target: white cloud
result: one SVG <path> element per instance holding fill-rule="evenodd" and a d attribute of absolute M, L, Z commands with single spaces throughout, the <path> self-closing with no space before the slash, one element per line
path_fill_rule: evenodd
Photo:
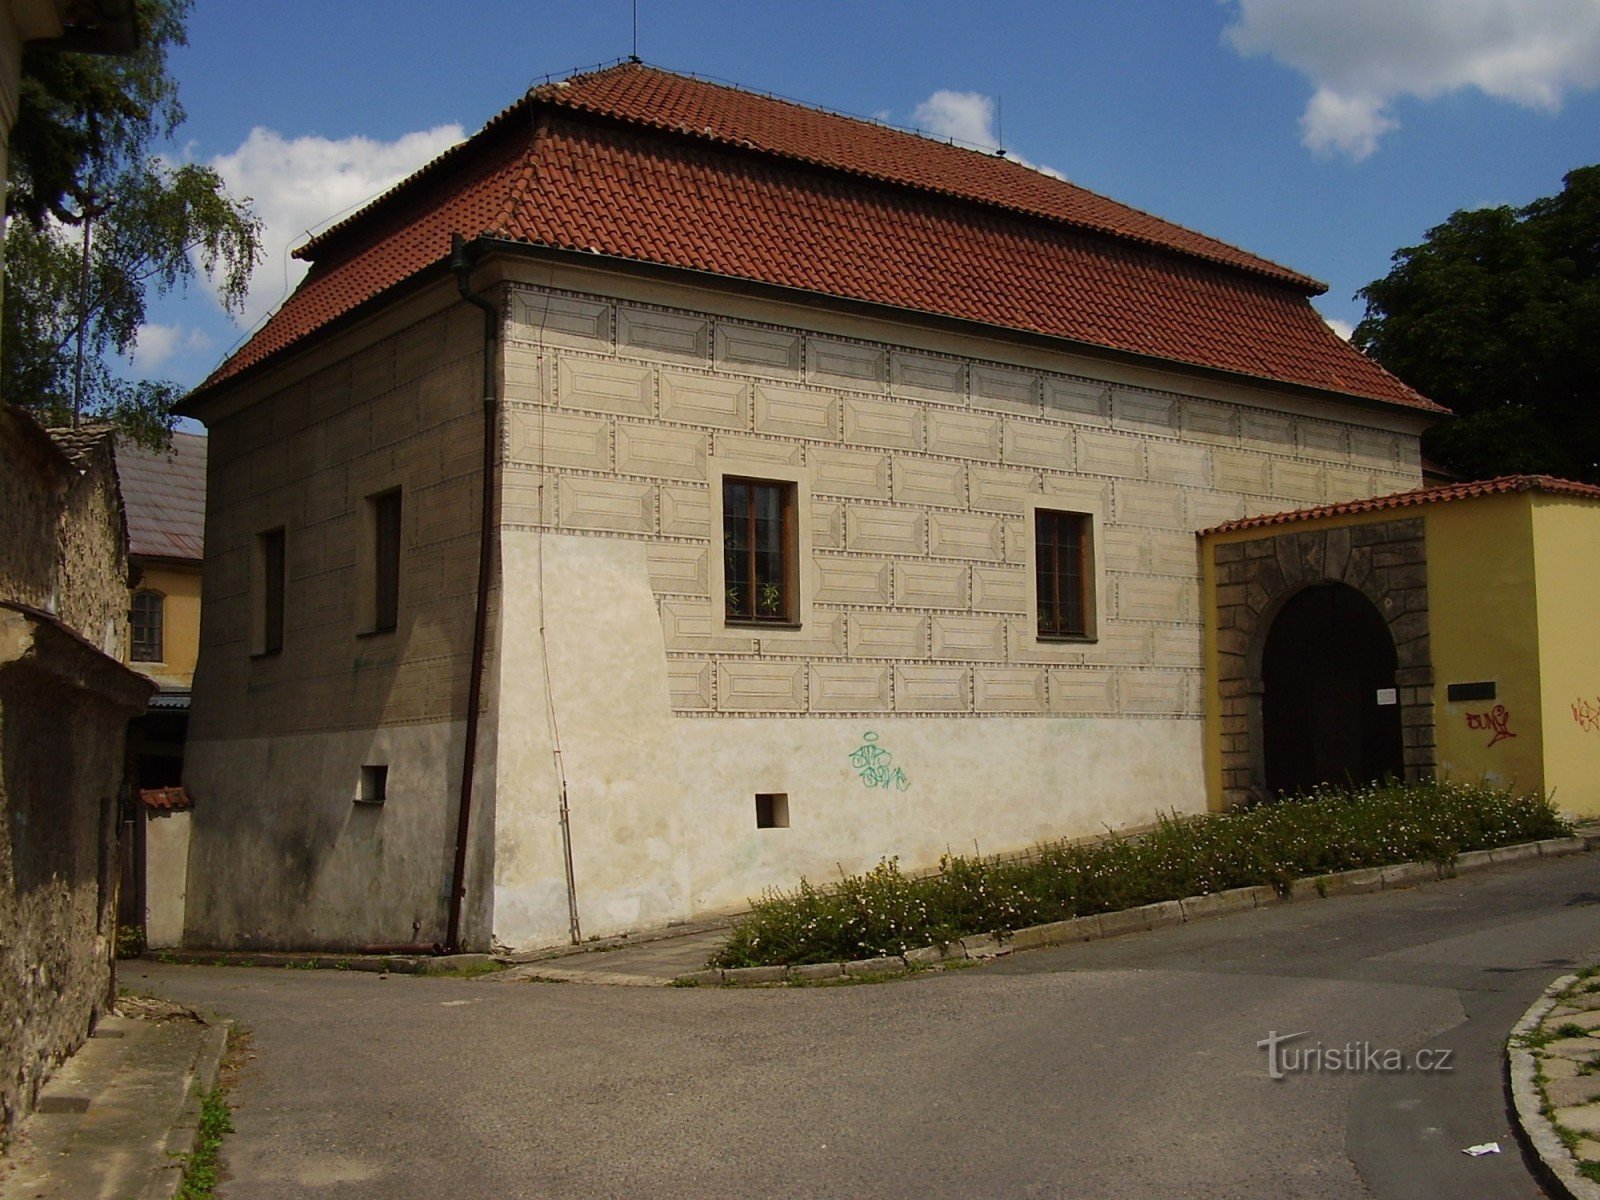
<path fill-rule="evenodd" d="M 213 348 L 214 342 L 210 335 L 201 329 L 175 324 L 145 323 L 139 327 L 134 348 L 130 356 L 133 365 L 141 374 L 149 375 L 159 371 L 168 361 L 179 355 L 203 353 Z"/>
<path fill-rule="evenodd" d="M 305 241 L 307 236 L 392 186 L 465 136 L 461 126 L 453 124 L 403 135 L 391 143 L 357 136 L 334 141 L 314 134 L 287 139 L 274 130 L 256 127 L 236 151 L 213 158 L 210 165 L 222 175 L 232 195 L 251 197 L 264 226 L 262 242 L 266 255 L 254 274 L 242 322 L 249 327 L 278 305 L 304 274 L 308 265 L 288 257 L 289 250 Z"/>
<path fill-rule="evenodd" d="M 1341 339 L 1349 341 L 1354 331 L 1354 326 L 1347 321 L 1337 318 L 1324 316 L 1324 321 Z"/>
<path fill-rule="evenodd" d="M 1471 87 L 1490 97 L 1550 112 L 1558 111 L 1567 93 L 1600 86 L 1600 3 L 1595 0 L 1341 0 L 1222 0 L 1237 12 L 1223 36 L 1243 55 L 1269 55 L 1303 73 L 1316 89 L 1301 119 L 1302 143 L 1320 155 L 1340 153 L 1358 161 L 1375 152 L 1381 136 L 1399 126 L 1389 108 L 1400 97 L 1430 98 Z"/>
<path fill-rule="evenodd" d="M 996 127 L 997 106 L 994 99 L 979 93 L 940 90 L 935 92 L 926 100 L 918 104 L 913 113 L 913 119 L 917 127 L 938 137 L 951 138 L 966 145 L 991 152 L 1000 149 L 1001 144 Z M 1013 162 L 1056 178 L 1065 179 L 1061 172 L 1049 167 L 1036 164 L 1008 150 L 1006 156 Z"/>

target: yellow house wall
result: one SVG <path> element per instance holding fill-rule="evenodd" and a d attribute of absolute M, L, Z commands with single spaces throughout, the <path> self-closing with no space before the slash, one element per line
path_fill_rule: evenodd
<path fill-rule="evenodd" d="M 1437 772 L 1440 778 L 1534 791 L 1547 786 L 1542 761 L 1540 626 L 1535 610 L 1535 565 L 1529 495 L 1524 493 L 1431 505 L 1426 509 L 1431 646 L 1434 668 Z M 1496 686 L 1495 699 L 1452 703 L 1447 699 L 1449 684 L 1492 680 Z"/>
<path fill-rule="evenodd" d="M 1544 784 L 1564 812 L 1584 816 L 1600 816 L 1600 641 L 1595 632 L 1595 591 L 1600 562 L 1600 505 L 1570 498 L 1540 495 L 1532 497 L 1533 550 L 1539 578 L 1537 605 L 1545 769 Z"/>
<path fill-rule="evenodd" d="M 158 678 L 162 682 L 187 687 L 191 686 L 198 654 L 201 604 L 201 574 L 198 567 L 181 567 L 148 563 L 143 565 L 139 589 L 157 592 L 166 597 L 163 609 L 163 660 L 159 663 L 141 662 L 132 664 L 137 670 Z"/>

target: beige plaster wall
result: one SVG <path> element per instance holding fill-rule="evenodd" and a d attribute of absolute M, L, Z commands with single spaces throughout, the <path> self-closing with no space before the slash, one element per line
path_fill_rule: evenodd
<path fill-rule="evenodd" d="M 146 562 L 139 565 L 140 580 L 137 590 L 150 590 L 163 595 L 163 659 L 159 662 L 129 662 L 131 666 L 168 686 L 191 687 L 198 656 L 201 612 L 201 573 L 198 569 Z"/>
<path fill-rule="evenodd" d="M 1180 378 L 946 335 L 937 348 L 908 327 L 702 294 L 703 306 L 641 282 L 569 275 L 566 286 L 513 288 L 505 360 L 501 655 L 495 683 L 495 936 L 514 945 L 565 940 L 569 928 L 559 798 L 568 795 L 574 884 L 583 935 L 603 934 L 736 907 L 768 885 L 823 878 L 898 854 L 907 868 L 931 867 L 946 848 L 1015 851 L 1042 839 L 1148 822 L 1157 811 L 1202 811 L 1202 622 L 1196 530 L 1239 517 L 1417 486 L 1416 429 L 1381 414 L 1317 409 L 1304 399 Z M 800 630 L 741 629 L 722 620 L 718 511 L 724 474 L 793 481 L 801 499 Z M 1041 506 L 1091 513 L 1096 527 L 1098 637 L 1091 643 L 1043 643 L 1033 636 L 1031 513 Z M 755 793 L 787 793 L 791 827 L 756 829 Z M 855 763 L 886 766 L 887 787 L 868 786 Z"/>

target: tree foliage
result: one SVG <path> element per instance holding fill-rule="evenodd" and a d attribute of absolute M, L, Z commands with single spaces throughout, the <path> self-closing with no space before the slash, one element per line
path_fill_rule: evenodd
<path fill-rule="evenodd" d="M 51 423 L 70 423 L 76 410 L 114 421 L 145 441 L 164 440 L 180 388 L 167 382 L 123 378 L 113 357 L 128 355 L 145 320 L 147 299 L 187 287 L 201 272 L 215 280 L 225 308 L 241 309 L 250 273 L 258 257 L 260 227 L 248 200 L 230 197 L 217 173 L 204 165 L 169 162 L 152 152 L 185 118 L 167 63 L 169 49 L 185 44 L 184 23 L 192 0 L 137 0 L 141 45 L 129 56 L 104 56 L 25 49 L 18 118 L 12 134 L 3 337 L 3 393 L 9 401 L 32 407 Z M 82 247 L 87 224 L 89 252 L 86 273 Z M 81 365 L 78 350 L 80 323 L 83 331 Z"/>
<path fill-rule="evenodd" d="M 1600 189 L 1600 165 L 1570 171 L 1559 194 L 1516 209 L 1506 206 L 1457 212 L 1427 233 L 1424 243 L 1396 251 L 1390 273 L 1361 290 L 1367 313 L 1354 332 L 1353 342 L 1415 388 L 1458 414 L 1425 435 L 1425 451 L 1467 478 L 1536 472 L 1600 483 Z"/>

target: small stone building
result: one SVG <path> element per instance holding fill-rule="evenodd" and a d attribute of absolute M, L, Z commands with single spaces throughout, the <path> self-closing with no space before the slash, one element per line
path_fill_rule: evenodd
<path fill-rule="evenodd" d="M 1568 814 L 1600 817 L 1600 642 L 1594 635 L 1593 597 L 1600 552 L 1600 487 L 1537 476 L 1510 476 L 1228 522 L 1202 536 L 1208 633 L 1208 775 L 1213 801 L 1229 805 L 1330 780 L 1432 777 L 1547 793 Z"/>
<path fill-rule="evenodd" d="M 142 710 L 152 685 L 119 662 L 126 631 L 127 549 L 107 430 L 76 431 L 57 443 L 22 410 L 0 404 L 0 511 L 6 514 L 6 536 L 0 540 L 0 1030 L 0 1125 L 5 1133 L 32 1106 L 38 1090 L 56 1064 L 77 1048 L 112 1001 L 115 939 L 117 800 L 122 782 L 127 721 Z"/>
<path fill-rule="evenodd" d="M 999 852 L 1206 808 L 1204 610 L 1197 531 L 1245 517 L 1419 487 L 1418 435 L 1441 412 L 1334 335 L 1308 302 L 1323 286 L 1287 268 L 1001 158 L 632 63 L 536 88 L 464 143 L 298 251 L 312 269 L 278 313 L 186 402 L 210 430 L 204 613 L 184 783 L 195 801 L 186 936 L 195 945 L 335 947 L 381 942 L 535 945 L 656 925 L 735 908 L 766 887 L 868 867 L 883 854 L 928 867 L 948 848 Z"/>

